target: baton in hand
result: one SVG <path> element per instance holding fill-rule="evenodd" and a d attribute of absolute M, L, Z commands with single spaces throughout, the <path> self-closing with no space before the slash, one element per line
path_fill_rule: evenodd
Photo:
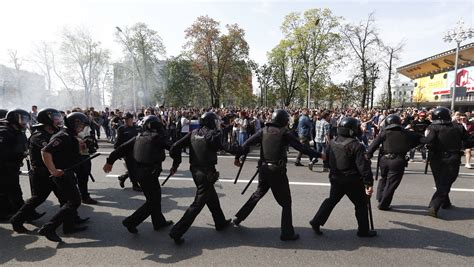
<path fill-rule="evenodd" d="M 259 172 L 259 171 L 258 167 L 257 170 L 250 180 L 249 181 L 248 183 L 242 192 L 241 195 L 243 195 L 252 183 L 255 178 Z"/>
<path fill-rule="evenodd" d="M 236 177 L 234 181 L 234 184 L 236 184 L 240 175 L 241 172 L 246 159 L 247 155 L 244 155 L 243 159 L 240 166 Z"/>
<path fill-rule="evenodd" d="M 374 230 L 374 226 L 373 217 L 372 213 L 371 200 L 370 196 L 368 196 L 367 203 L 369 218 L 371 231 L 372 230 Z"/>
<path fill-rule="evenodd" d="M 89 173 L 89 177 L 90 177 L 92 182 L 95 182 L 95 180 L 92 174 L 93 173 Z"/>
<path fill-rule="evenodd" d="M 165 186 L 163 185 L 169 180 L 172 175 L 171 171 L 168 176 L 166 178 L 161 185 L 161 186 Z"/>
<path fill-rule="evenodd" d="M 93 159 L 99 156 L 100 154 L 101 156 L 101 153 L 97 153 L 93 155 L 75 164 L 68 168 L 63 170 L 64 173 L 69 172 L 73 170 L 77 167 L 87 162 L 88 161 Z M 48 176 L 51 178 L 54 176 L 52 175 Z"/>

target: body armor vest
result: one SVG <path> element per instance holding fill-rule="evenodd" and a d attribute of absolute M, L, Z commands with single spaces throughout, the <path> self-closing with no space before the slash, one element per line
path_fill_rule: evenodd
<path fill-rule="evenodd" d="M 46 131 L 42 129 L 38 128 L 30 137 L 29 142 L 29 153 L 32 167 L 39 168 L 46 168 L 42 159 L 41 150 L 41 149 L 47 145 L 49 141 L 52 136 L 52 134 L 50 134 Z"/>
<path fill-rule="evenodd" d="M 338 141 L 338 138 L 337 138 L 331 142 L 331 152 L 333 153 L 330 157 L 330 164 L 331 168 L 336 168 L 336 170 L 343 172 L 349 170 L 353 167 L 354 163 L 353 157 L 349 152 L 346 146 L 353 142 L 357 142 L 357 140 L 353 138 L 347 138 L 343 141 Z"/>
<path fill-rule="evenodd" d="M 165 160 L 165 153 L 164 148 L 159 148 L 159 151 L 156 146 L 160 137 L 158 133 L 146 131 L 140 134 L 136 137 L 133 152 L 134 157 L 137 162 L 143 164 L 153 164 L 160 163 Z"/>
<path fill-rule="evenodd" d="M 384 154 L 406 154 L 410 149 L 410 141 L 408 136 L 407 133 L 401 130 L 387 130 L 385 133 L 385 139 L 383 143 L 383 150 Z"/>
<path fill-rule="evenodd" d="M 190 161 L 192 165 L 197 166 L 212 166 L 217 164 L 217 152 L 210 149 L 208 145 L 204 135 L 201 135 L 199 130 L 194 130 L 191 135 L 191 148 Z"/>
<path fill-rule="evenodd" d="M 281 160 L 287 161 L 287 145 L 283 141 L 283 137 L 286 132 L 287 131 L 285 127 L 279 128 L 270 126 L 264 128 L 262 134 L 262 142 L 261 146 L 262 152 L 261 150 L 262 159 L 268 162 L 277 162 Z"/>
<path fill-rule="evenodd" d="M 457 152 L 462 149 L 462 135 L 463 133 L 461 127 L 463 126 L 451 125 L 443 125 L 441 126 L 437 126 L 438 130 L 438 138 L 434 144 L 435 146 L 434 151 L 450 152 Z"/>

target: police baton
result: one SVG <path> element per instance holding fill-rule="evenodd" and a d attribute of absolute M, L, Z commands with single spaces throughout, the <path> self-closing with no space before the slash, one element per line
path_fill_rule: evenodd
<path fill-rule="evenodd" d="M 167 181 L 169 180 L 172 175 L 171 171 L 168 176 L 166 178 L 161 185 L 162 186 L 164 186 Z"/>
<path fill-rule="evenodd" d="M 376 181 L 378 180 L 380 165 L 380 159 L 382 156 L 381 152 L 379 150 L 379 154 L 377 158 L 376 171 L 375 179 Z"/>
<path fill-rule="evenodd" d="M 255 173 L 249 181 L 245 188 L 244 189 L 241 193 L 241 195 L 243 195 L 252 183 L 255 178 L 259 172 L 259 168 L 257 166 L 257 171 Z"/>
<path fill-rule="evenodd" d="M 101 155 L 101 153 L 97 153 L 75 164 L 68 168 L 63 170 L 64 173 L 69 172 L 73 170 L 79 166 L 87 162 L 88 161 L 93 159 Z M 54 176 L 52 175 L 48 176 L 51 178 Z"/>
<path fill-rule="evenodd" d="M 367 198 L 367 205 L 369 217 L 370 225 L 371 230 L 374 230 L 374 225 L 372 211 L 371 202 L 371 198 L 369 195 Z"/>
<path fill-rule="evenodd" d="M 89 173 L 89 177 L 90 177 L 92 182 L 95 182 L 95 180 L 92 174 L 93 173 Z"/>
<path fill-rule="evenodd" d="M 428 171 L 429 161 L 429 153 L 428 148 L 426 148 L 426 152 L 424 153 L 428 153 L 425 155 L 427 156 L 426 159 L 424 173 L 426 175 Z"/>
<path fill-rule="evenodd" d="M 240 175 L 241 172 L 244 164 L 246 160 L 247 155 L 244 155 L 243 159 L 240 165 L 238 172 L 234 181 L 234 184 L 236 184 Z"/>

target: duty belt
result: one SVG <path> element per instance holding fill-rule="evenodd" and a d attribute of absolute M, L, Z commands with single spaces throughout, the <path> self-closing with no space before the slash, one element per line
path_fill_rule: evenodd
<path fill-rule="evenodd" d="M 388 154 L 384 154 L 384 157 L 388 159 L 394 159 L 399 157 L 401 158 L 405 157 L 406 154 L 400 154 L 390 153 L 386 153 Z"/>
<path fill-rule="evenodd" d="M 262 161 L 263 166 L 264 165 L 271 166 L 276 166 L 280 167 L 285 165 L 286 163 L 286 161 L 282 159 L 278 161 Z"/>

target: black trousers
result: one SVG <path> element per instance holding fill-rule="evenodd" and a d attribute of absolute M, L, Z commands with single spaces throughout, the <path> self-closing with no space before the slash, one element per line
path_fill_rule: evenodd
<path fill-rule="evenodd" d="M 61 204 L 65 204 L 66 201 L 63 199 L 52 179 L 48 176 L 50 175 L 47 169 L 38 169 L 31 171 L 29 177 L 32 193 L 32 195 L 19 210 L 11 219 L 12 223 L 16 223 L 21 224 L 25 222 L 29 217 L 35 213 L 35 209 L 40 205 L 47 199 L 51 192 L 55 194 Z"/>
<path fill-rule="evenodd" d="M 85 162 L 78 167 L 76 171 L 77 183 L 82 199 L 85 199 L 90 197 L 90 195 L 88 191 L 88 187 L 89 175 L 91 172 L 91 162 L 90 160 Z M 79 160 L 83 160 L 90 157 L 86 155 L 82 155 Z"/>
<path fill-rule="evenodd" d="M 130 155 L 126 155 L 128 156 L 124 157 L 125 164 L 128 172 L 128 176 L 134 186 L 138 186 L 139 182 L 138 183 L 137 172 L 137 167 L 135 159 Z"/>
<path fill-rule="evenodd" d="M 313 225 L 324 225 L 328 219 L 331 213 L 334 208 L 344 195 L 347 195 L 355 207 L 355 214 L 358 224 L 358 231 L 361 233 L 366 233 L 369 229 L 368 214 L 367 201 L 367 197 L 363 183 L 355 177 L 354 180 L 348 181 L 331 180 L 330 197 L 324 200 L 321 206 L 310 223 Z"/>
<path fill-rule="evenodd" d="M 181 219 L 173 227 L 170 232 L 171 235 L 178 237 L 182 236 L 190 227 L 203 208 L 207 206 L 211 212 L 216 228 L 224 224 L 225 224 L 225 217 L 221 208 L 218 196 L 213 185 L 215 181 L 210 181 L 207 176 L 215 172 L 214 166 L 205 168 L 206 167 L 193 167 L 192 165 L 190 169 L 197 189 L 194 201 L 186 211 Z"/>
<path fill-rule="evenodd" d="M 395 191 L 398 187 L 403 177 L 406 164 L 405 158 L 400 156 L 393 159 L 387 159 L 384 155 L 380 159 L 380 163 L 381 177 L 378 184 L 376 198 L 379 203 L 379 208 L 388 208 L 392 201 Z"/>
<path fill-rule="evenodd" d="M 22 195 L 22 190 L 19 181 L 19 168 L 0 168 L 0 196 L 1 194 L 4 202 L 5 200 L 4 206 L 4 210 L 0 213 L 9 214 L 15 213 L 23 206 L 24 202 Z"/>
<path fill-rule="evenodd" d="M 437 211 L 443 206 L 449 206 L 451 203 L 449 197 L 449 193 L 452 185 L 456 180 L 459 173 L 460 166 L 461 162 L 461 158 L 459 154 L 445 154 L 444 156 L 436 155 L 430 156 L 430 166 L 435 180 L 436 190 L 430 202 L 429 207 L 433 208 Z"/>
<path fill-rule="evenodd" d="M 124 219 L 123 223 L 127 226 L 135 227 L 142 223 L 146 219 L 151 215 L 152 222 L 153 226 L 157 229 L 161 227 L 166 221 L 161 209 L 161 189 L 158 178 L 162 170 L 160 166 L 145 166 L 137 165 L 137 171 L 138 179 L 146 199 L 145 203 L 136 210 L 133 214 L 128 217 Z"/>
<path fill-rule="evenodd" d="M 257 189 L 251 196 L 241 209 L 237 212 L 236 217 L 241 220 L 245 220 L 249 215 L 263 196 L 271 189 L 274 197 L 278 204 L 282 207 L 281 226 L 281 235 L 288 236 L 295 234 L 292 222 L 292 204 L 291 195 L 287 173 L 286 166 L 279 167 L 275 166 L 262 165 L 260 168 L 258 184 Z"/>
<path fill-rule="evenodd" d="M 64 228 L 69 227 L 73 227 L 74 218 L 77 214 L 77 210 L 81 203 L 81 198 L 80 193 L 76 184 L 76 177 L 72 174 L 67 173 L 61 177 L 53 177 L 53 181 L 59 192 L 65 202 L 57 213 L 53 216 L 49 222 L 45 224 L 46 227 L 50 227 L 54 229 L 58 228 L 62 223 Z"/>

